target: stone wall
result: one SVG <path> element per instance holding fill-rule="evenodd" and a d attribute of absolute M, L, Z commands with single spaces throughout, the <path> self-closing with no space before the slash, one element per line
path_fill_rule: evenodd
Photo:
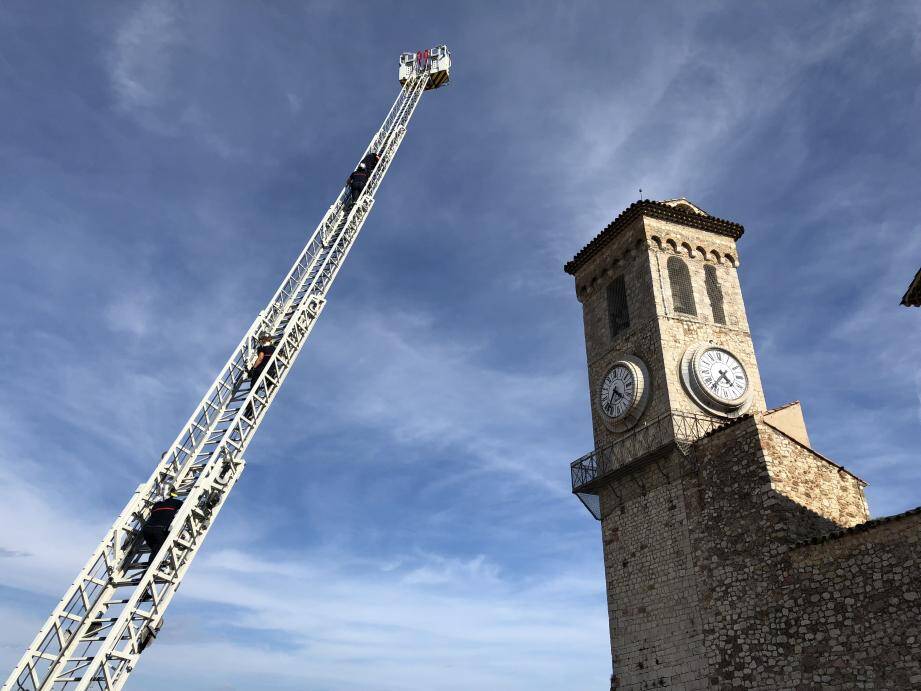
<path fill-rule="evenodd" d="M 848 527 L 867 521 L 869 517 L 869 509 L 863 490 L 865 483 L 851 473 L 777 429 L 768 422 L 758 428 L 767 471 L 771 479 L 771 487 L 777 494 L 842 527 Z"/>
<path fill-rule="evenodd" d="M 866 530 L 844 534 L 829 540 L 792 549 L 778 560 L 773 571 L 782 574 L 778 595 L 773 606 L 775 629 L 788 640 L 789 656 L 765 656 L 759 663 L 790 687 L 833 689 L 921 689 L 921 512 L 913 515 L 876 523 Z"/>
<path fill-rule="evenodd" d="M 686 689 L 707 689 L 708 674 L 705 660 L 696 574 L 691 554 L 683 473 L 687 472 L 687 459 L 673 447 L 668 455 L 624 469 L 618 479 L 601 492 L 603 521 L 602 526 L 613 661 L 616 672 L 615 685 L 624 689 L 645 689 L 671 686 Z"/>
<path fill-rule="evenodd" d="M 650 370 L 650 400 L 644 417 L 651 419 L 668 408 L 668 400 L 664 386 L 655 386 L 654 381 L 665 381 L 661 369 L 659 351 L 659 335 L 654 302 L 649 298 L 653 294 L 652 279 L 649 269 L 649 254 L 643 229 L 642 219 L 637 219 L 606 246 L 577 276 L 577 294 L 582 304 L 589 379 L 589 389 L 595 445 L 597 449 L 611 442 L 617 436 L 606 418 L 598 408 L 598 389 L 603 378 L 613 363 L 625 355 L 634 355 L 640 358 Z M 607 298 L 607 287 L 619 276 L 624 276 L 630 322 L 629 327 L 614 337 L 611 336 Z"/>
<path fill-rule="evenodd" d="M 711 686 L 724 688 L 909 689 L 921 678 L 918 597 L 921 591 L 921 517 L 909 517 L 826 539 L 868 518 L 862 483 L 827 460 L 757 419 L 749 417 L 703 439 L 696 450 L 703 501 L 701 513 L 690 515 L 689 529 L 702 596 L 705 645 Z"/>
<path fill-rule="evenodd" d="M 705 645 L 712 687 L 756 689 L 921 689 L 921 610 L 919 606 L 921 555 L 921 517 L 915 516 L 821 543 L 796 547 L 770 558 L 738 565 L 732 577 L 711 581 L 712 606 L 705 612 Z"/>
<path fill-rule="evenodd" d="M 921 689 L 921 513 L 868 523 L 863 483 L 825 458 L 765 423 L 760 415 L 739 419 L 701 439 L 686 457 L 674 447 L 621 468 L 601 492 L 602 527 L 616 689 L 682 688 L 785 689 Z"/>
<path fill-rule="evenodd" d="M 653 293 L 648 265 L 648 251 L 641 218 L 624 229 L 577 274 L 576 281 L 577 296 L 583 306 L 583 317 L 587 362 L 591 364 L 612 350 L 623 349 L 632 342 L 632 331 L 645 325 L 656 318 L 655 306 L 649 297 Z M 630 319 L 630 328 L 620 333 L 616 339 L 611 337 L 608 317 L 607 288 L 617 276 L 624 276 Z"/>

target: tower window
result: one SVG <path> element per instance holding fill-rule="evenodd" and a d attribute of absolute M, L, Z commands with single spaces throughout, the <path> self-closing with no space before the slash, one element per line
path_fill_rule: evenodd
<path fill-rule="evenodd" d="M 629 315 L 624 278 L 622 274 L 614 279 L 607 289 L 607 302 L 611 337 L 613 338 L 629 327 Z"/>
<path fill-rule="evenodd" d="M 720 324 L 726 324 L 726 320 L 723 303 L 723 294 L 718 281 L 716 267 L 710 264 L 704 266 L 705 274 L 705 280 L 707 293 L 710 301 L 714 322 Z"/>
<path fill-rule="evenodd" d="M 682 259 L 676 256 L 670 256 L 667 262 L 667 266 L 674 308 L 675 312 L 695 316 L 697 315 L 690 275 L 687 265 Z"/>

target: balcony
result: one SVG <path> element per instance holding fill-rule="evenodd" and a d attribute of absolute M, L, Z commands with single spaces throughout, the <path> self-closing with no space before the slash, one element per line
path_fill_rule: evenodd
<path fill-rule="evenodd" d="M 603 480 L 636 459 L 645 456 L 674 442 L 683 453 L 687 453 L 690 444 L 709 432 L 722 425 L 725 421 L 682 411 L 673 410 L 652 420 L 640 425 L 605 447 L 589 453 L 571 463 L 571 473 L 572 491 L 596 519 L 600 520 L 600 509 L 597 491 Z"/>

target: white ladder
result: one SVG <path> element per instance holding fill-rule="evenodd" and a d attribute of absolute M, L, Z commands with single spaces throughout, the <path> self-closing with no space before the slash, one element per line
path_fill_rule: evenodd
<path fill-rule="evenodd" d="M 241 340 L 196 409 L 148 479 L 136 491 L 35 638 L 3 686 L 3 691 L 122 689 L 141 654 L 159 632 L 164 613 L 228 495 L 244 470 L 243 454 L 323 310 L 327 294 L 373 206 L 376 193 L 406 133 L 407 127 L 425 89 L 445 82 L 450 64 L 446 48 L 440 46 L 444 60 L 439 64 L 419 60 L 408 69 L 403 55 L 400 70 L 402 88 L 385 120 L 363 153 L 376 152 L 381 156 L 359 196 L 348 205 L 349 189 L 344 187 L 307 242 L 285 279 Z M 183 501 L 173 520 L 166 542 L 157 555 L 151 555 L 140 535 L 152 505 L 173 488 Z M 248 366 L 254 359 L 260 334 L 272 334 L 276 350 L 254 386 L 249 385 Z"/>

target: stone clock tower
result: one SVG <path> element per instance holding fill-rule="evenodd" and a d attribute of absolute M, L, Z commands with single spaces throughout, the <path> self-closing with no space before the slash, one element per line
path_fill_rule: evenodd
<path fill-rule="evenodd" d="M 685 199 L 662 202 L 635 202 L 567 264 L 565 270 L 576 277 L 576 294 L 583 306 L 585 334 L 596 448 L 601 448 L 633 430 L 672 415 L 724 419 L 766 409 L 737 274 L 738 258 L 735 244 L 744 231 L 741 225 L 713 217 Z"/>
<path fill-rule="evenodd" d="M 687 675 L 683 682 L 706 675 L 698 593 L 692 567 L 684 477 L 691 466 L 686 455 L 692 443 L 721 424 L 766 408 L 737 274 L 738 260 L 736 242 L 744 232 L 740 225 L 711 216 L 684 198 L 662 202 L 639 201 L 625 210 L 564 267 L 575 279 L 576 293 L 583 310 L 595 452 L 573 464 L 573 489 L 602 523 L 613 658 L 619 682 L 632 678 L 642 684 L 657 684 L 659 679 Z"/>
<path fill-rule="evenodd" d="M 853 688 L 870 679 L 887 688 L 902 688 L 891 663 L 873 661 L 864 651 L 871 628 L 880 651 L 898 649 L 900 637 L 920 619 L 894 604 L 891 613 L 869 603 L 859 627 L 853 614 L 829 615 L 827 607 L 853 608 L 867 600 L 881 577 L 867 561 L 865 543 L 833 559 L 814 543 L 869 520 L 863 481 L 812 449 L 798 402 L 767 411 L 737 273 L 741 225 L 714 217 L 684 198 L 660 202 L 644 200 L 632 204 L 566 264 L 583 310 L 595 450 L 571 464 L 573 491 L 601 523 L 614 674 L 611 688 L 798 688 L 838 679 L 836 688 Z M 892 563 L 921 557 L 921 529 L 910 541 L 875 534 L 873 547 Z M 916 568 L 899 572 L 899 585 L 912 597 L 920 579 Z"/>

